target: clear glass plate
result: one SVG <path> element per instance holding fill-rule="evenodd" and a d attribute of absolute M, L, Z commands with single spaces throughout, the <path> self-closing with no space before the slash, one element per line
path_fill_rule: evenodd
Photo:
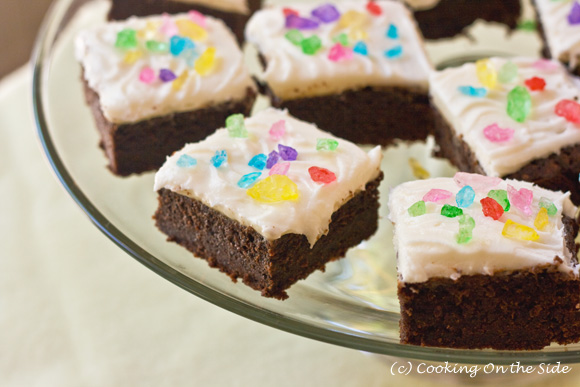
<path fill-rule="evenodd" d="M 230 311 L 270 326 L 306 337 L 364 351 L 414 359 L 486 364 L 493 363 L 580 362 L 580 344 L 565 347 L 554 345 L 540 351 L 521 352 L 441 349 L 399 344 L 399 306 L 396 294 L 396 277 L 395 256 L 392 245 L 392 229 L 387 217 L 386 199 L 390 187 L 415 178 L 408 163 L 410 156 L 416 159 L 434 176 L 452 176 L 454 171 L 447 162 L 431 158 L 432 140 L 425 144 L 401 145 L 385 149 L 383 168 L 386 178 L 381 187 L 382 199 L 380 228 L 373 238 L 350 250 L 346 258 L 327 265 L 326 272 L 316 272 L 307 279 L 296 284 L 288 291 L 290 297 L 287 301 L 268 300 L 244 285 L 234 283 L 224 275 L 176 244 L 167 242 L 165 236 L 155 228 L 152 217 L 157 205 L 156 194 L 153 190 L 153 173 L 125 178 L 114 177 L 107 169 L 105 156 L 98 146 L 99 139 L 90 111 L 85 104 L 80 79 L 80 67 L 74 57 L 73 43 L 76 32 L 81 28 L 103 22 L 107 8 L 107 1 L 61 0 L 54 4 L 38 36 L 34 59 L 33 102 L 40 140 L 57 176 L 73 198 L 101 231 L 130 255 L 165 279 L 202 298 Z M 483 55 L 536 55 L 540 44 L 536 34 L 521 31 L 508 36 L 504 28 L 477 23 L 469 32 L 476 40 L 465 37 L 429 44 L 428 51 L 434 63 L 445 66 Z M 248 61 L 256 69 L 255 52 L 247 47 Z M 255 109 L 262 109 L 267 103 L 262 99 Z"/>

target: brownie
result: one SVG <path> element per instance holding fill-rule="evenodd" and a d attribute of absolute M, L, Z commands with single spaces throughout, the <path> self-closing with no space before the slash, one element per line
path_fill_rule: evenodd
<path fill-rule="evenodd" d="M 244 41 L 244 28 L 250 16 L 261 7 L 262 0 L 247 0 L 247 4 L 249 9 L 249 14 L 231 12 L 207 6 L 175 0 L 112 0 L 112 4 L 108 16 L 108 20 L 123 20 L 133 16 L 144 16 L 162 14 L 162 13 L 175 14 L 184 13 L 193 10 L 222 20 L 231 28 L 240 44 Z"/>

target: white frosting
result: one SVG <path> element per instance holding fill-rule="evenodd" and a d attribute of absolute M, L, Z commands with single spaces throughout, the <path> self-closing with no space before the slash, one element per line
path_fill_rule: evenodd
<path fill-rule="evenodd" d="M 540 20 L 542 24 L 545 36 L 553 58 L 556 58 L 565 62 L 569 62 L 570 68 L 575 68 L 578 63 L 578 58 L 580 55 L 580 24 L 571 25 L 568 21 L 568 16 L 575 1 L 534 0 L 538 11 Z"/>
<path fill-rule="evenodd" d="M 226 129 L 221 129 L 201 142 L 188 145 L 168 158 L 155 177 L 155 190 L 166 188 L 199 200 L 208 206 L 252 228 L 270 241 L 289 233 L 304 234 L 312 246 L 323 235 L 327 233 L 332 214 L 355 194 L 365 188 L 365 184 L 378 176 L 382 155 L 380 147 L 373 148 L 368 154 L 355 145 L 319 130 L 313 125 L 289 116 L 287 112 L 270 108 L 246 119 L 245 123 L 249 138 L 231 138 Z M 248 165 L 251 158 L 259 153 L 268 154 L 277 148 L 277 144 L 289 145 L 298 151 L 298 159 L 291 162 L 287 175 L 298 187 L 299 199 L 270 204 L 259 202 L 248 195 L 245 189 L 238 187 L 237 183 L 243 175 L 259 170 Z M 335 173 L 337 180 L 327 185 L 314 182 L 309 175 L 308 169 L 313 166 L 325 168 Z M 317 138 L 333 138 L 340 143 L 336 151 L 316 151 Z M 268 134 L 272 124 L 285 120 L 286 133 L 280 141 L 273 141 Z M 228 164 L 217 169 L 209 162 L 215 152 L 224 149 L 228 152 Z M 184 153 L 197 159 L 197 166 L 190 168 L 180 168 L 175 163 Z M 268 177 L 269 169 L 264 169 L 259 180 Z"/>
<path fill-rule="evenodd" d="M 307 96 L 325 95 L 368 86 L 416 86 L 426 90 L 428 86 L 428 76 L 432 68 L 425 53 L 422 41 L 410 12 L 402 4 L 392 1 L 380 1 L 374 2 L 382 8 L 381 16 L 372 16 L 366 8 L 366 1 L 349 1 L 334 4 L 342 15 L 349 10 L 355 10 L 369 16 L 364 26 L 368 37 L 365 41 L 368 47 L 368 56 L 354 54 L 352 59 L 335 62 L 328 59 L 329 50 L 335 43 L 331 40 L 341 32 L 349 33 L 349 29 L 337 29 L 337 22 L 323 23 L 316 30 L 302 30 L 305 38 L 315 34 L 322 40 L 322 48 L 314 55 L 304 54 L 299 46 L 292 44 L 286 37 L 285 18 L 281 8 L 275 7 L 258 11 L 249 21 L 246 28 L 246 39 L 255 45 L 267 61 L 267 67 L 262 76 L 276 95 L 284 99 L 292 99 Z M 317 5 L 297 4 L 291 7 L 299 12 L 302 17 L 310 17 L 310 13 Z M 404 50 L 402 56 L 394 59 L 387 58 L 384 53 L 400 44 Z M 399 39 L 386 38 L 386 31 L 390 24 L 394 24 L 398 29 Z M 357 42 L 349 38 L 350 46 Z"/>
<path fill-rule="evenodd" d="M 541 69 L 534 65 L 538 59 L 524 58 L 514 58 L 510 60 L 518 66 L 518 75 L 515 81 L 505 84 L 500 83 L 483 98 L 467 96 L 458 91 L 458 86 L 482 87 L 478 80 L 474 63 L 469 63 L 457 68 L 450 68 L 440 72 L 433 73 L 430 79 L 430 91 L 435 105 L 450 124 L 457 135 L 461 136 L 474 153 L 486 174 L 492 176 L 504 176 L 514 172 L 535 159 L 546 157 L 566 146 L 580 143 L 580 126 L 569 122 L 555 114 L 555 105 L 563 99 L 573 99 L 580 96 L 580 90 L 564 68 L 557 62 L 551 61 L 552 70 Z M 533 77 L 540 77 L 546 81 L 545 91 L 530 91 L 532 103 L 531 113 L 524 123 L 517 122 L 507 115 L 507 94 L 517 85 L 524 85 L 524 81 Z M 496 122 L 501 129 L 510 128 L 516 130 L 513 139 L 502 143 L 493 143 L 484 136 L 483 129 Z M 491 62 L 497 71 L 509 60 L 501 58 L 492 58 Z"/>
<path fill-rule="evenodd" d="M 472 232 L 473 239 L 465 244 L 458 244 L 456 239 L 459 229 L 458 218 L 446 218 L 440 214 L 443 204 L 455 205 L 455 195 L 461 188 L 450 178 L 435 178 L 404 183 L 391 191 L 389 198 L 390 219 L 395 225 L 394 243 L 398 258 L 398 272 L 402 282 L 413 283 L 423 282 L 435 277 L 445 277 L 455 279 L 462 275 L 492 275 L 497 272 L 521 270 L 543 265 L 556 265 L 560 271 L 578 273 L 577 266 L 571 263 L 571 252 L 566 248 L 564 238 L 564 229 L 561 219 L 563 213 L 568 216 L 574 216 L 576 209 L 570 201 L 568 193 L 550 191 L 525 182 L 507 180 L 494 187 L 481 192 L 476 191 L 475 202 L 463 211 L 475 220 L 475 227 Z M 487 192 L 492 189 L 506 189 L 508 183 L 517 189 L 524 188 L 531 189 L 534 193 L 532 208 L 533 214 L 529 217 L 524 215 L 514 206 L 497 221 L 483 215 L 480 200 L 487 196 Z M 546 197 L 556 205 L 558 213 L 550 219 L 550 225 L 543 231 L 536 230 L 540 237 L 537 241 L 522 241 L 502 236 L 502 230 L 507 219 L 533 228 L 535 217 L 539 209 L 538 204 L 541 197 Z M 449 200 L 439 203 L 427 203 L 427 213 L 421 216 L 411 217 L 408 212 L 408 208 L 423 197 L 429 190 L 434 188 L 448 190 L 454 194 Z M 554 257 L 560 257 L 564 263 L 555 262 Z"/>
<path fill-rule="evenodd" d="M 216 47 L 216 65 L 210 74 L 202 76 L 189 66 L 186 60 L 168 53 L 164 54 L 149 53 L 144 47 L 145 39 L 139 39 L 139 44 L 144 55 L 133 64 L 123 63 L 126 52 L 115 47 L 118 32 L 129 27 L 138 31 L 145 28 L 148 22 L 161 22 L 161 17 L 155 16 L 145 18 L 133 18 L 120 22 L 111 22 L 80 33 L 75 41 L 77 58 L 83 66 L 85 78 L 92 89 L 98 93 L 103 114 L 110 121 L 114 123 L 134 122 L 175 112 L 194 110 L 227 101 L 244 98 L 248 87 L 254 87 L 249 74 L 244 65 L 243 56 L 232 33 L 221 20 L 206 17 L 207 40 L 195 42 L 198 55 L 204 52 L 207 47 Z M 139 79 L 140 71 L 147 65 L 158 73 L 161 68 L 170 69 L 178 76 L 187 69 L 189 76 L 179 91 L 173 90 L 172 82 L 163 83 L 158 78 L 151 84 L 142 83 Z M 169 42 L 168 37 L 158 31 L 153 35 L 146 38 Z M 173 15 L 171 19 L 187 18 L 187 14 Z"/>
<path fill-rule="evenodd" d="M 441 1 L 439 0 L 402 0 L 408 5 L 415 10 L 424 10 L 434 8 Z"/>
<path fill-rule="evenodd" d="M 220 10 L 230 12 L 245 14 L 249 14 L 249 8 L 246 0 L 174 0 L 179 2 L 205 6 L 206 7 Z"/>

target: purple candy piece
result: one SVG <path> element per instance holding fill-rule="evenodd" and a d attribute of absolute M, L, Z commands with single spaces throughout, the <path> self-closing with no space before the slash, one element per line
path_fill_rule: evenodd
<path fill-rule="evenodd" d="M 267 159 L 266 168 L 268 169 L 272 168 L 275 164 L 277 164 L 280 158 L 280 156 L 277 151 L 273 151 L 271 152 L 270 152 Z"/>
<path fill-rule="evenodd" d="M 576 1 L 575 1 L 568 16 L 568 20 L 569 24 L 575 25 L 576 24 L 580 24 L 580 4 Z"/>
<path fill-rule="evenodd" d="M 174 80 L 177 78 L 176 76 L 171 70 L 167 69 L 161 69 L 159 75 L 160 80 L 164 82 L 169 82 Z"/>
<path fill-rule="evenodd" d="M 285 27 L 289 29 L 297 29 L 302 30 L 315 29 L 319 27 L 319 23 L 317 21 L 310 19 L 301 17 L 293 14 L 289 14 L 286 19 Z"/>
<path fill-rule="evenodd" d="M 294 148 L 280 144 L 278 146 L 279 153 L 281 158 L 286 161 L 293 161 L 297 159 L 298 153 Z"/>
<path fill-rule="evenodd" d="M 338 20 L 340 17 L 340 13 L 333 4 L 324 4 L 312 10 L 311 15 L 325 23 L 329 23 Z"/>

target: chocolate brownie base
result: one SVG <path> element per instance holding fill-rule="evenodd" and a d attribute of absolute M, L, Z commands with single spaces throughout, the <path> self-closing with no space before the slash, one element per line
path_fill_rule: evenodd
<path fill-rule="evenodd" d="M 414 11 L 414 15 L 419 27 L 422 32 L 425 39 L 439 39 L 452 37 L 460 33 L 478 19 L 480 19 L 490 22 L 496 22 L 508 26 L 511 30 L 515 29 L 521 14 L 521 7 L 520 0 L 441 0 L 438 5 L 430 9 Z"/>
<path fill-rule="evenodd" d="M 556 191 L 570 192 L 573 204 L 580 205 L 580 185 L 577 180 L 580 173 L 580 144 L 574 144 L 561 149 L 560 154 L 553 153 L 547 157 L 531 161 L 516 172 L 506 175 L 501 178 L 520 180 L 531 182 L 548 189 Z M 461 171 L 474 173 L 485 174 L 475 155 L 463 140 L 462 135 L 458 136 L 443 116 L 434 108 L 435 126 L 434 136 L 438 147 L 434 152 L 434 156 L 446 158 Z"/>
<path fill-rule="evenodd" d="M 552 343 L 567 344 L 580 341 L 580 280 L 572 275 L 559 272 L 553 265 L 531 269 L 492 275 L 464 275 L 455 281 L 448 278 L 434 278 L 422 283 L 399 283 L 398 292 L 401 308 L 400 335 L 402 343 L 426 346 L 448 347 L 469 349 L 486 348 L 501 350 L 531 350 L 540 349 Z M 573 237 L 577 234 L 578 226 L 571 218 L 565 218 L 567 246 L 576 253 Z"/>
<path fill-rule="evenodd" d="M 299 280 L 303 279 L 316 270 L 323 270 L 327 262 L 343 257 L 348 249 L 371 237 L 378 227 L 378 187 L 383 176 L 382 172 L 377 178 L 367 184 L 365 190 L 356 194 L 333 214 L 327 235 L 321 237 L 312 248 L 304 235 L 287 234 L 276 240 L 267 240 L 253 229 L 240 223 L 205 205 L 201 202 L 165 189 L 159 190 L 159 206 L 154 216 L 157 227 L 173 241 L 186 248 L 196 256 L 207 260 L 211 267 L 216 267 L 236 281 L 238 277 L 247 285 L 261 292 L 263 296 L 284 299 L 288 297 L 285 290 Z"/>
<path fill-rule="evenodd" d="M 112 0 L 112 5 L 108 15 L 108 20 L 124 20 L 131 16 L 144 16 L 161 14 L 163 13 L 174 14 L 187 12 L 191 10 L 196 10 L 202 14 L 211 16 L 222 20 L 231 28 L 240 44 L 244 41 L 244 32 L 245 26 L 250 16 L 261 7 L 262 0 L 248 0 L 248 6 L 251 12 L 246 15 L 233 12 L 229 12 L 194 4 L 168 0 Z"/>
<path fill-rule="evenodd" d="M 433 131 L 434 124 L 432 111 L 426 91 L 415 88 L 393 87 L 374 88 L 370 87 L 356 90 L 348 90 L 338 94 L 288 100 L 278 98 L 267 85 L 261 85 L 270 98 L 272 106 L 286 109 L 294 116 L 305 121 L 314 123 L 321 129 L 332 133 L 337 136 L 359 144 L 373 144 L 387 146 L 398 140 L 411 141 L 424 141 Z"/>
<path fill-rule="evenodd" d="M 192 111 L 176 113 L 128 124 L 116 124 L 109 121 L 104 117 L 100 104 L 98 95 L 88 84 L 82 76 L 86 100 L 91 109 L 101 137 L 101 146 L 104 150 L 109 160 L 109 168 L 115 175 L 124 176 L 158 169 L 164 162 L 167 156 L 180 149 L 187 143 L 200 141 L 212 133 L 218 128 L 223 127 L 227 117 L 232 114 L 241 113 L 247 116 L 251 111 L 256 95 L 252 89 L 248 89 L 245 97 L 241 100 L 224 102 L 213 106 Z"/>

